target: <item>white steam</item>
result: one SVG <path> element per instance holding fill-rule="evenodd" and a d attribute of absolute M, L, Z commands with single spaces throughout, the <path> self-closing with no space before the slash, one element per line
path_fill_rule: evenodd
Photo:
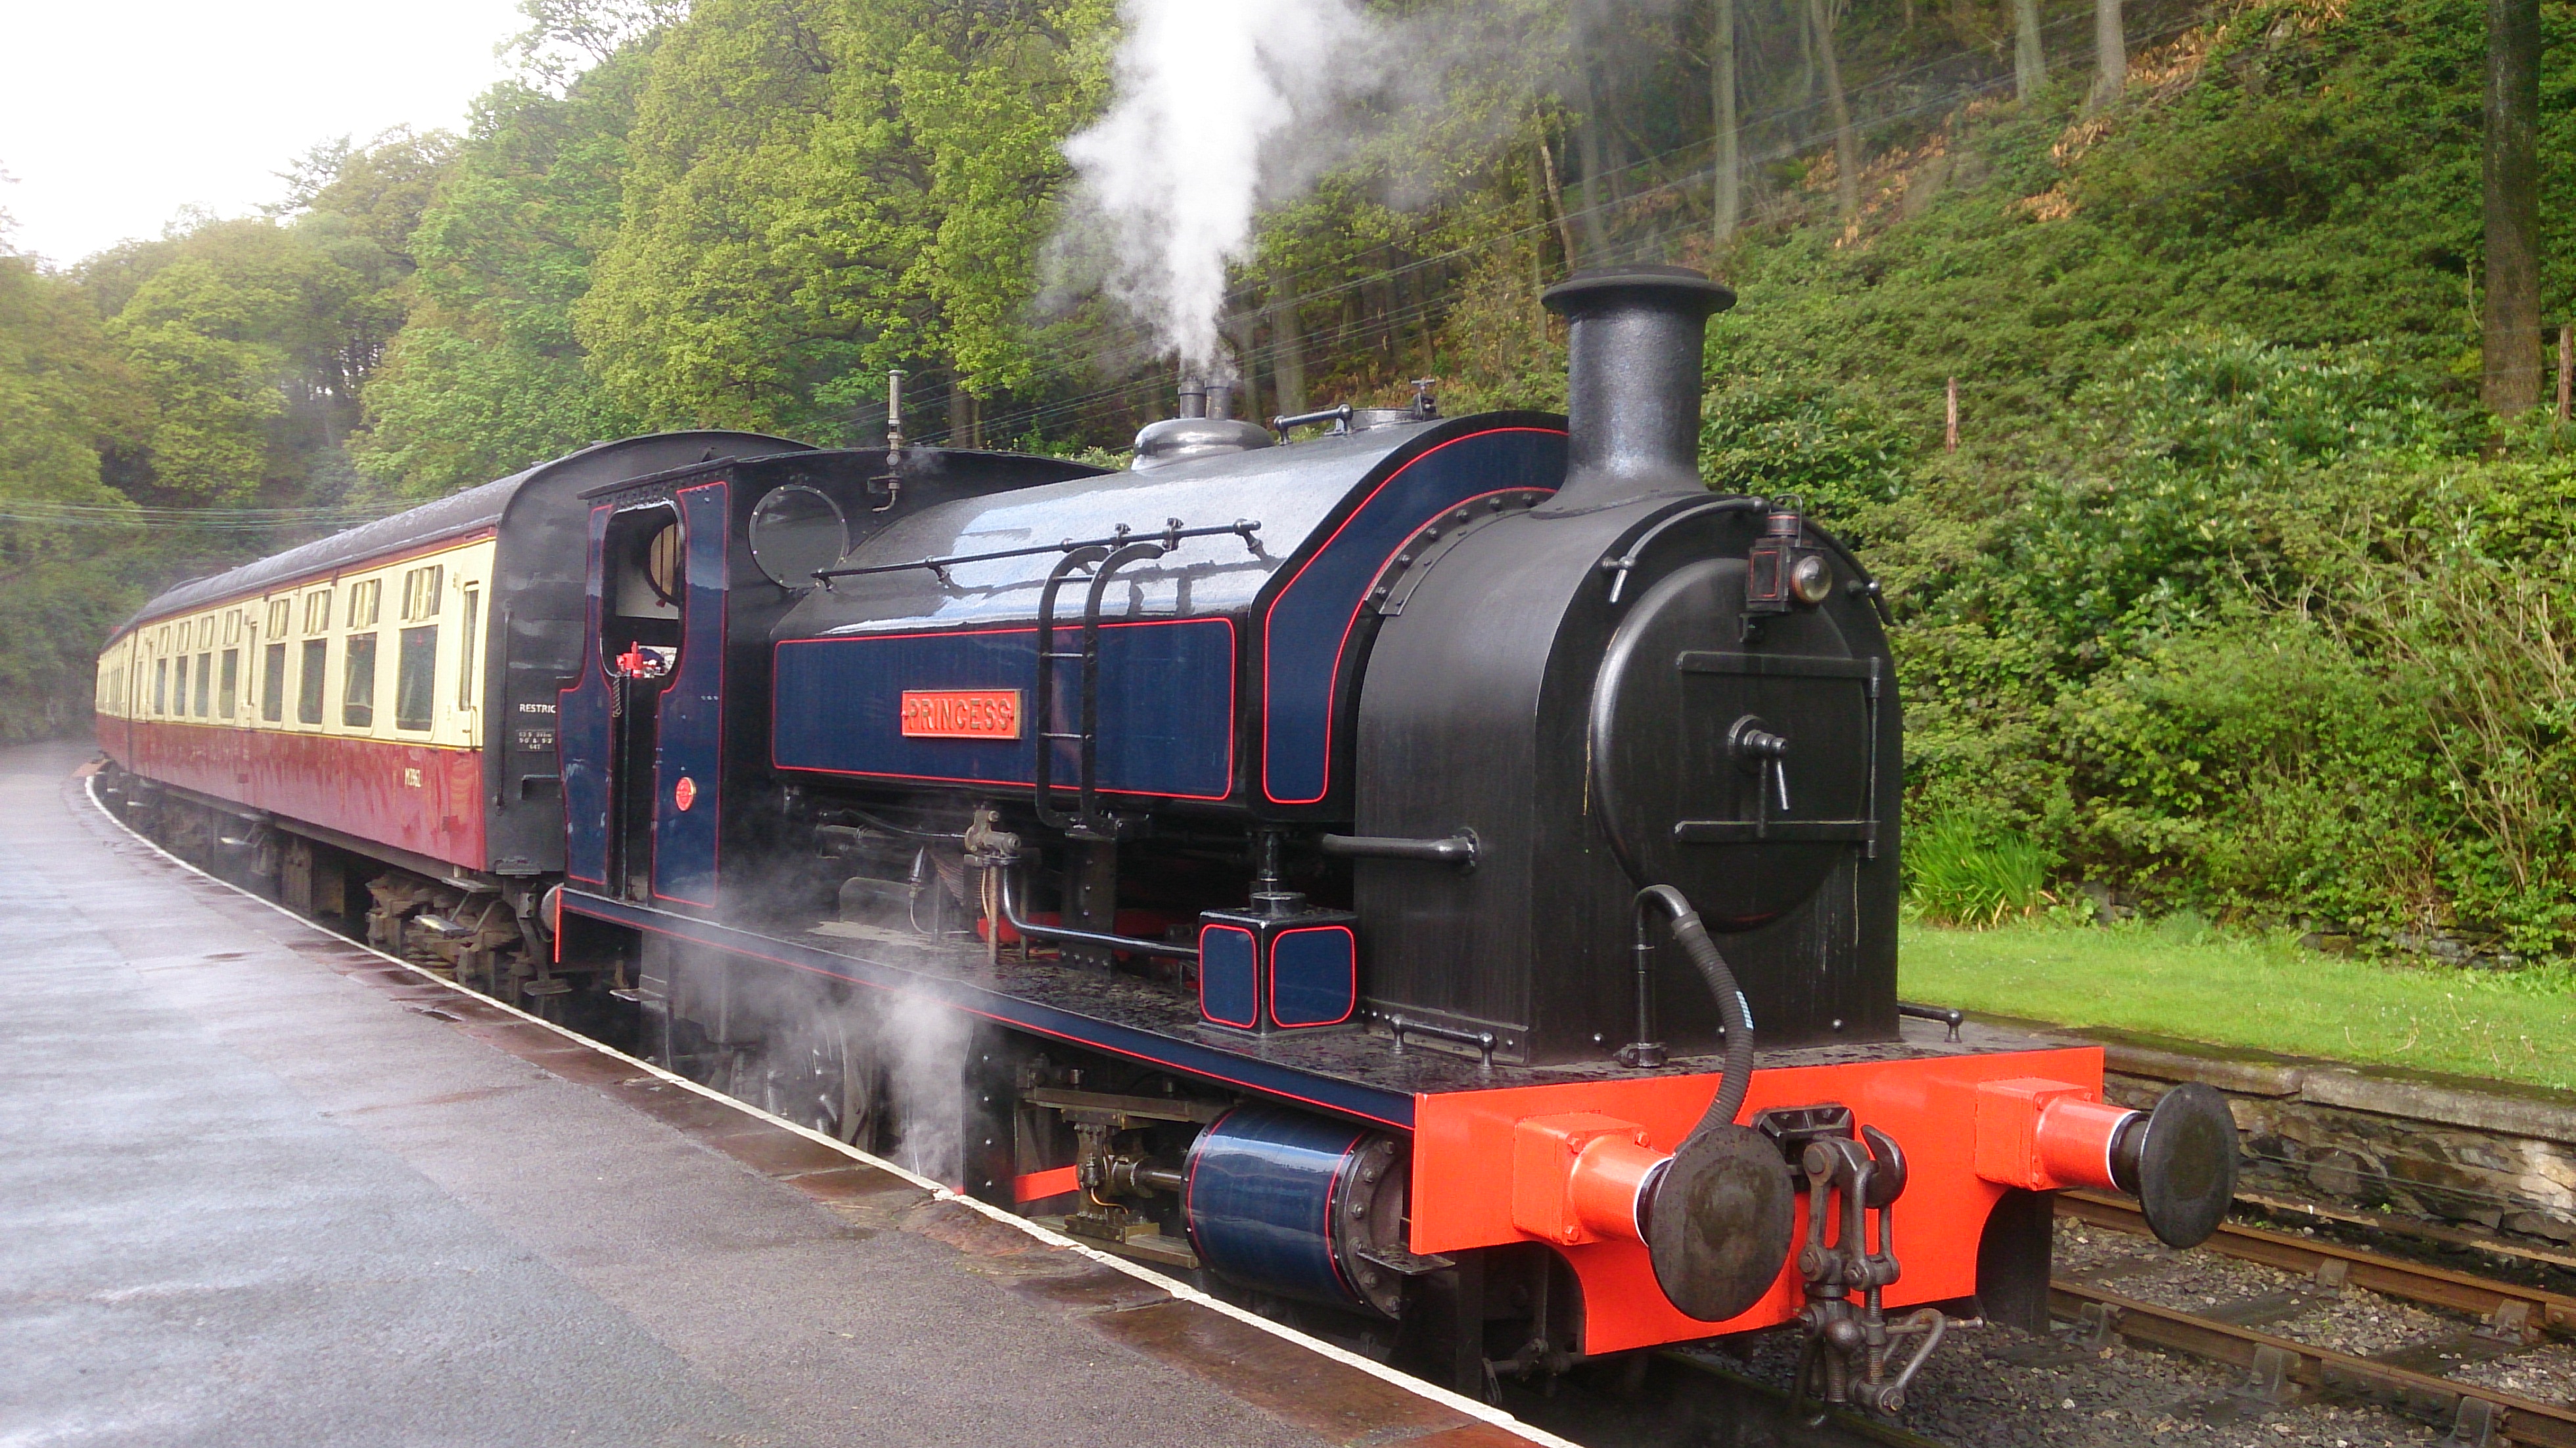
<path fill-rule="evenodd" d="M 1377 72 L 1367 58 L 1383 54 L 1375 22 L 1348 0 L 1124 0 L 1125 38 L 1115 63 L 1116 99 L 1100 122 L 1067 141 L 1064 151 L 1081 177 L 1076 223 L 1099 227 L 1095 259 L 1108 291 L 1154 333 L 1159 348 L 1202 376 L 1231 376 L 1234 369 L 1218 330 L 1230 263 L 1249 259 L 1255 213 L 1266 190 L 1304 184 L 1316 165 L 1314 142 L 1339 133 L 1334 114 L 1346 99 L 1374 87 Z"/>

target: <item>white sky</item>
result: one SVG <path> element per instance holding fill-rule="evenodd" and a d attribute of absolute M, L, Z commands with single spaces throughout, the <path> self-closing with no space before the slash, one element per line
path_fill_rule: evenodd
<path fill-rule="evenodd" d="M 64 265 L 127 238 L 156 236 L 181 206 L 195 203 L 227 216 L 248 214 L 283 191 L 274 174 L 316 142 L 346 134 L 361 142 L 394 124 L 458 129 L 474 96 L 507 73 L 493 47 L 526 26 L 507 0 L 0 0 L 0 174 L 0 208 L 16 220 L 9 244 Z"/>

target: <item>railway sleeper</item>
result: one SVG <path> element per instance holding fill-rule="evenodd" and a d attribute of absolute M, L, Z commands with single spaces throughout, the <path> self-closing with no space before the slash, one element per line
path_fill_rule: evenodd
<path fill-rule="evenodd" d="M 2094 1324 L 2128 1342 L 2240 1367 L 2249 1375 L 2244 1385 L 2216 1398 L 2182 1406 L 2202 1418 L 2225 1418 L 2312 1398 L 2365 1401 L 2447 1428 L 2458 1442 L 2535 1444 L 2545 1448 L 2576 1448 L 2576 1410 L 2436 1376 L 2395 1360 L 2400 1354 L 2365 1358 L 2276 1337 L 2240 1326 L 2062 1281 L 2051 1285 L 2051 1309 L 2060 1316 Z"/>

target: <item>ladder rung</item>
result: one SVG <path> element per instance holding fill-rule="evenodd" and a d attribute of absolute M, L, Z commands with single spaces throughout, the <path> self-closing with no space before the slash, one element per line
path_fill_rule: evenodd
<path fill-rule="evenodd" d="M 1081 741 L 1091 737 L 1082 733 L 1067 733 L 1048 731 L 1043 731 L 1041 737 L 1051 739 L 1073 741 Z"/>
<path fill-rule="evenodd" d="M 1087 656 L 1081 652 L 1048 652 L 1045 657 L 1058 660 L 1081 660 Z"/>

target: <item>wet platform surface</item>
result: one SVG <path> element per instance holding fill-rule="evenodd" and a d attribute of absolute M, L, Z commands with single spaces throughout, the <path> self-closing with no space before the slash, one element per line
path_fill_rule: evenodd
<path fill-rule="evenodd" d="M 0 1444 L 313 1445 L 1015 1444 L 1500 1446 L 1522 1435 L 1107 1267 L 379 958 L 172 864 L 97 815 L 70 774 L 85 747 L 0 750 L 0 1297 Z"/>

